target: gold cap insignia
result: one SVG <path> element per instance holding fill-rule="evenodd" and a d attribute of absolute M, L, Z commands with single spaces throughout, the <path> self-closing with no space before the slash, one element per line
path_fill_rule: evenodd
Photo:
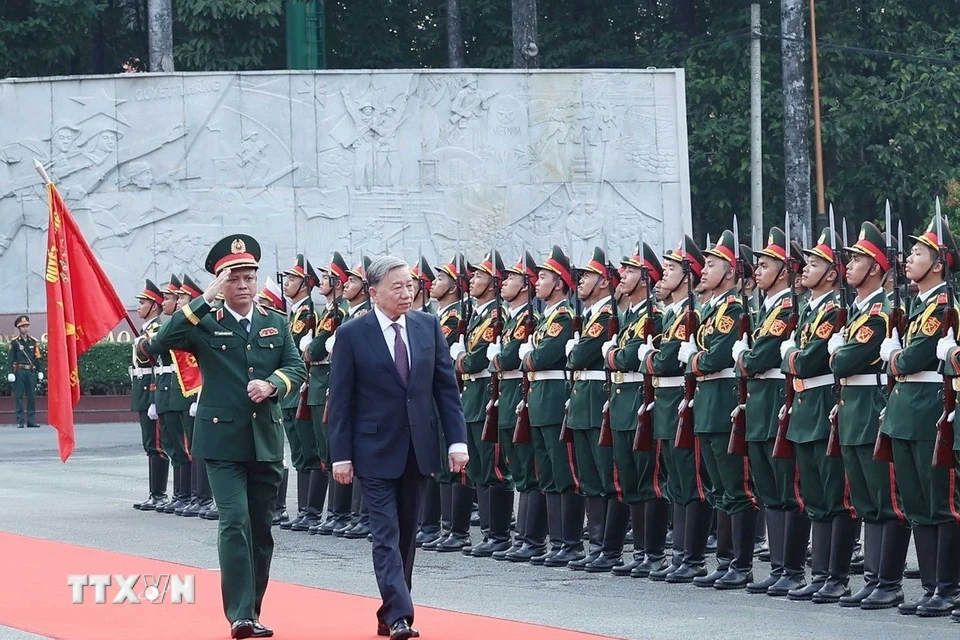
<path fill-rule="evenodd" d="M 245 243 L 241 239 L 237 238 L 232 242 L 231 247 L 231 253 L 233 254 L 246 253 L 246 248 Z"/>

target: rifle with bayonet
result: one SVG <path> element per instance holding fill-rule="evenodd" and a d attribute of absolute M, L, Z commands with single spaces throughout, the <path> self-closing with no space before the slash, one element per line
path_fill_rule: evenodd
<path fill-rule="evenodd" d="M 339 277 L 333 272 L 332 265 L 328 275 L 330 287 L 334 293 L 334 297 L 331 323 L 331 336 L 334 335 L 343 320 L 343 312 L 341 308 L 342 302 L 342 296 L 336 293 L 336 286 L 339 281 Z M 322 424 L 328 424 L 329 412 L 329 404 L 330 389 L 328 385 L 325 395 L 325 401 L 322 419 Z M 329 360 L 330 355 L 326 356 Z"/>
<path fill-rule="evenodd" d="M 499 414 L 498 407 L 500 395 L 500 377 L 495 371 L 491 377 L 491 396 L 486 408 L 485 420 L 481 436 L 482 442 L 497 443 L 499 439 Z M 494 337 L 492 342 L 501 345 L 504 322 L 503 315 L 502 284 L 501 275 L 497 267 L 496 251 L 494 247 L 491 251 L 491 261 L 493 274 L 491 284 L 494 288 L 495 294 L 495 310 L 491 325 Z"/>
<path fill-rule="evenodd" d="M 954 466 L 955 462 L 953 447 L 954 443 L 954 430 L 953 419 L 956 408 L 957 392 L 953 385 L 954 379 L 946 374 L 943 361 L 938 368 L 943 377 L 944 410 L 937 425 L 937 434 L 932 464 L 936 468 L 949 468 Z M 958 328 L 958 316 L 956 308 L 956 295 L 953 277 L 950 268 L 950 248 L 944 242 L 939 196 L 936 200 L 936 222 L 939 250 L 939 260 L 943 266 L 947 297 L 947 306 L 944 312 L 942 328 L 942 337 L 956 336 Z"/>
<path fill-rule="evenodd" d="M 652 375 L 644 370 L 642 388 L 640 392 L 642 403 L 638 411 L 637 424 L 633 446 L 633 451 L 652 452 L 654 447 L 652 412 L 655 400 L 655 392 Z M 642 279 L 646 287 L 646 300 L 645 304 L 647 317 L 644 322 L 643 333 L 643 342 L 647 344 L 654 335 L 655 327 L 654 312 L 653 289 L 648 269 L 644 260 L 642 225 L 641 227 L 638 256 L 640 256 Z M 644 364 L 641 362 L 641 370 Z"/>
<path fill-rule="evenodd" d="M 696 376 L 693 372 L 688 370 L 685 374 L 683 399 L 679 409 L 679 417 L 675 443 L 675 447 L 681 449 L 693 449 L 695 445 L 693 410 L 693 404 L 697 383 Z M 687 279 L 687 301 L 684 316 L 685 338 L 689 340 L 696 340 L 696 335 L 698 322 L 695 308 L 696 298 L 693 282 L 693 274 L 691 264 L 684 251 L 684 257 L 681 263 L 682 269 Z"/>
<path fill-rule="evenodd" d="M 727 453 L 731 455 L 744 456 L 748 455 L 748 448 L 746 440 L 746 403 L 748 396 L 748 377 L 744 371 L 737 379 L 738 389 L 738 403 L 732 418 L 732 427 L 728 443 Z M 733 224 L 735 259 L 736 268 L 740 282 L 740 295 L 742 310 L 739 320 L 738 332 L 740 337 L 747 340 L 748 347 L 752 347 L 753 341 L 751 315 L 749 303 L 746 292 L 747 268 L 740 249 L 738 221 L 734 215 Z"/>
<path fill-rule="evenodd" d="M 610 411 L 610 406 L 613 392 L 612 373 L 609 368 L 605 367 L 605 384 L 606 400 L 603 406 L 598 446 L 613 447 L 613 438 Z M 607 340 L 616 340 L 620 331 L 619 311 L 616 299 L 615 284 L 612 273 L 615 268 L 608 260 L 606 267 L 608 272 L 609 292 L 613 301 L 612 312 L 608 322 Z"/>
<path fill-rule="evenodd" d="M 460 294 L 460 317 L 457 325 L 456 334 L 456 341 L 463 341 L 465 344 L 468 327 L 473 313 L 471 298 L 469 292 L 470 280 L 467 274 L 467 262 L 463 252 L 458 252 L 458 263 L 456 267 L 457 275 L 457 282 Z M 458 374 L 457 379 L 460 392 L 463 392 L 464 384 L 462 376 Z"/>
<path fill-rule="evenodd" d="M 306 375 L 305 380 L 301 387 L 295 416 L 297 420 L 310 421 L 312 418 L 312 412 L 309 403 L 309 384 L 311 364 L 308 360 L 305 361 Z M 311 336 L 315 334 L 317 326 L 317 317 L 308 293 L 307 304 L 310 308 L 308 320 L 305 323 L 305 329 Z M 304 278 L 310 277 L 305 273 Z"/>
<path fill-rule="evenodd" d="M 886 242 L 886 253 L 890 267 L 893 280 L 893 303 L 887 327 L 887 338 L 893 337 L 894 331 L 901 340 L 905 335 L 905 322 L 900 293 L 900 283 L 903 276 L 901 262 L 898 250 L 893 242 L 891 212 L 889 200 L 887 200 L 885 206 Z M 893 462 L 892 440 L 889 436 L 878 429 L 873 456 L 874 460 L 880 462 Z M 886 389 L 888 399 L 893 390 L 896 382 L 896 376 L 889 375 Z M 885 419 L 885 408 L 881 414 Z"/>
<path fill-rule="evenodd" d="M 577 295 L 576 288 L 571 293 L 575 313 L 572 321 L 573 335 L 575 340 L 579 340 L 581 336 L 583 325 L 583 307 L 582 302 Z M 570 407 L 570 399 L 568 398 L 565 404 L 564 411 L 559 438 L 560 442 L 567 443 L 573 443 L 574 439 L 573 430 L 569 428 L 568 424 Z M 575 279 L 579 284 L 579 272 L 571 265 L 571 273 L 578 274 Z M 572 390 L 572 382 L 568 382 L 568 387 Z"/>
<path fill-rule="evenodd" d="M 772 451 L 772 458 L 790 459 L 794 457 L 793 444 L 787 439 L 792 409 L 796 392 L 794 385 L 794 376 L 788 373 L 785 377 L 785 388 L 784 405 L 778 418 L 778 428 Z M 798 297 L 796 291 L 796 274 L 799 268 L 799 264 L 795 264 L 792 255 L 791 231 L 789 215 L 788 213 L 785 220 L 786 252 L 784 268 L 786 269 L 789 283 L 791 300 L 791 312 L 788 316 L 783 334 L 789 337 L 795 332 L 798 322 Z M 805 230 L 801 236 L 801 244 L 805 242 Z"/>
<path fill-rule="evenodd" d="M 840 285 L 840 294 L 839 299 L 840 305 L 835 317 L 834 334 L 845 331 L 848 315 L 848 297 L 847 282 L 840 264 L 842 260 L 838 249 L 835 245 L 835 230 L 832 203 L 829 208 L 829 222 L 831 230 L 830 239 L 834 265 Z M 830 432 L 827 447 L 827 456 L 832 457 L 841 457 L 839 426 L 839 409 L 842 390 L 836 375 L 835 377 L 834 391 L 835 395 L 835 405 L 830 414 Z M 844 247 L 848 246 L 846 222 L 844 217 L 842 221 L 842 238 Z"/>
<path fill-rule="evenodd" d="M 516 410 L 517 420 L 512 440 L 516 444 L 528 444 L 532 442 L 528 403 L 531 382 L 528 375 L 524 373 L 521 386 L 522 392 L 521 401 Z M 525 317 L 523 321 L 525 342 L 529 343 L 532 339 L 535 328 L 534 306 L 535 292 L 528 270 L 527 255 L 524 249 L 521 258 L 521 263 L 523 267 L 523 282 L 527 289 L 527 307 L 525 311 Z"/>

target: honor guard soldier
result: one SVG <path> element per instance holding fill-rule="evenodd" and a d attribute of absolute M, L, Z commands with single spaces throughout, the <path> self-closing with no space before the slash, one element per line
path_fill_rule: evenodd
<path fill-rule="evenodd" d="M 789 591 L 805 587 L 805 565 L 810 528 L 810 523 L 799 502 L 798 478 L 794 458 L 774 457 L 774 448 L 785 398 L 785 375 L 782 371 L 781 344 L 789 338 L 791 318 L 797 313 L 792 293 L 794 274 L 797 270 L 803 255 L 788 254 L 786 236 L 780 228 L 774 226 L 770 231 L 766 247 L 757 252 L 755 276 L 758 289 L 764 293 L 764 299 L 752 329 L 751 342 L 745 334 L 732 346 L 739 376 L 746 378 L 747 398 L 744 410 L 749 463 L 758 496 L 764 506 L 772 570 L 767 578 L 747 585 L 750 593 L 765 593 L 772 596 L 785 596 Z"/>
<path fill-rule="evenodd" d="M 437 537 L 430 531 L 418 533 L 419 543 L 424 550 L 450 552 L 459 551 L 470 545 L 470 521 L 473 498 L 473 488 L 465 472 L 452 474 L 445 463 L 434 477 L 439 486 L 441 519 L 441 531 Z M 459 339 L 458 330 L 464 311 L 462 301 L 467 292 L 462 290 L 466 274 L 459 274 L 460 265 L 466 265 L 466 260 L 458 254 L 448 263 L 437 268 L 437 272 L 430 291 L 431 297 L 437 301 L 437 313 L 443 334 L 451 347 Z M 440 451 L 446 451 L 446 444 L 441 441 Z"/>
<path fill-rule="evenodd" d="M 44 375 L 41 369 L 42 359 L 39 340 L 29 335 L 30 318 L 26 315 L 17 316 L 14 323 L 19 335 L 10 342 L 10 352 L 8 358 L 8 378 L 15 401 L 16 418 L 18 428 L 36 428 L 40 427 L 35 418 L 35 393 L 38 382 L 43 380 Z"/>
<path fill-rule="evenodd" d="M 320 468 L 312 425 L 309 420 L 298 419 L 297 414 L 301 399 L 299 392 L 282 398 L 285 430 L 290 447 L 292 464 L 297 473 L 298 514 L 290 520 L 285 512 L 278 509 L 274 524 L 291 523 L 283 529 L 291 529 L 299 522 L 307 518 L 309 525 L 317 524 L 319 515 L 308 511 L 307 502 L 312 472 Z M 298 254 L 292 267 L 283 272 L 284 280 L 284 293 L 289 302 L 288 310 L 290 329 L 295 345 L 300 345 L 304 338 L 313 337 L 317 319 L 311 294 L 319 280 L 312 266 L 303 254 Z M 278 497 L 278 505 L 285 505 L 285 500 Z M 296 530 L 303 531 L 309 529 L 301 526 Z"/>
<path fill-rule="evenodd" d="M 421 310 L 426 313 L 436 314 L 431 302 L 431 290 L 433 282 L 436 276 L 425 257 L 421 256 L 419 259 L 419 263 L 411 268 L 411 279 L 414 284 L 414 295 L 412 308 Z"/>
<path fill-rule="evenodd" d="M 645 406 L 645 391 L 652 391 L 653 376 L 645 377 L 641 368 L 646 357 L 658 348 L 663 330 L 663 315 L 654 302 L 653 289 L 662 278 L 663 268 L 653 249 L 644 242 L 632 256 L 621 261 L 623 272 L 620 289 L 630 302 L 616 338 L 604 344 L 605 363 L 612 372 L 609 394 L 609 408 L 614 469 L 616 475 L 615 496 L 629 508 L 634 530 L 634 558 L 628 564 L 608 567 L 615 575 L 648 577 L 651 571 L 664 569 L 665 560 L 664 548 L 669 518 L 669 504 L 667 493 L 668 475 L 661 462 L 661 443 L 656 440 L 652 422 L 645 423 L 646 431 L 637 434 L 640 410 L 652 419 L 652 407 Z M 586 571 L 598 571 L 595 562 Z M 644 443 L 638 450 L 638 439 L 643 439 Z M 651 384 L 651 389 L 645 390 L 643 384 Z"/>
<path fill-rule="evenodd" d="M 880 357 L 888 362 L 888 375 L 897 377 L 881 425 L 881 431 L 891 438 L 893 460 L 898 486 L 901 490 L 903 510 L 912 528 L 919 563 L 923 593 L 918 601 L 900 605 L 900 611 L 924 617 L 947 616 L 954 609 L 960 589 L 960 549 L 957 474 L 955 461 L 952 457 L 948 466 L 932 466 L 940 417 L 943 410 L 943 375 L 938 372 L 938 344 L 941 338 L 946 310 L 951 302 L 945 282 L 945 275 L 954 273 L 960 262 L 956 244 L 946 221 L 937 215 L 922 235 L 909 237 L 914 243 L 905 265 L 905 277 L 919 286 L 919 293 L 910 308 L 904 343 L 901 349 L 896 333 L 881 345 Z M 941 355 L 947 356 L 950 337 L 939 350 Z"/>
<path fill-rule="evenodd" d="M 514 442 L 518 416 L 516 410 L 523 397 L 521 363 L 519 352 L 522 345 L 527 343 L 538 321 L 538 314 L 532 303 L 537 282 L 536 262 L 530 254 L 525 252 L 513 267 L 508 268 L 502 291 L 503 300 L 509 305 L 500 343 L 494 343 L 487 349 L 491 367 L 500 378 L 498 406 L 499 440 L 501 454 L 507 462 L 517 490 L 520 494 L 517 519 L 517 534 L 510 550 L 492 555 L 495 559 L 516 562 L 529 562 L 531 558 L 546 553 L 547 518 L 545 497 L 540 489 L 532 444 L 528 442 Z"/>
<path fill-rule="evenodd" d="M 286 300 L 279 286 L 272 277 L 268 276 L 265 284 L 262 290 L 257 294 L 257 300 L 266 308 L 280 312 L 286 317 L 287 309 Z"/>
<path fill-rule="evenodd" d="M 503 326 L 504 316 L 500 291 L 505 269 L 500 254 L 495 251 L 486 256 L 474 271 L 470 283 L 470 293 L 474 300 L 474 309 L 465 335 L 450 348 L 455 370 L 463 381 L 462 401 L 468 436 L 469 460 L 466 471 L 477 490 L 481 521 L 489 524 L 489 534 L 481 544 L 471 546 L 469 555 L 476 557 L 491 557 L 494 552 L 505 552 L 512 546 L 510 529 L 514 500 L 514 485 L 507 462 L 502 453 L 498 442 L 486 442 L 482 438 L 488 408 L 492 395 L 490 363 L 487 349 L 498 340 L 496 325 Z"/>
<path fill-rule="evenodd" d="M 829 365 L 827 341 L 842 328 L 837 326 L 838 301 L 837 288 L 845 270 L 836 248 L 841 245 L 840 238 L 830 229 L 826 229 L 812 249 L 804 250 L 807 261 L 802 273 L 802 284 L 809 292 L 809 300 L 802 305 L 794 335 L 781 344 L 782 370 L 792 376 L 796 394 L 791 409 L 787 438 L 792 444 L 798 473 L 801 502 L 807 516 L 812 522 L 812 544 L 811 579 L 807 585 L 788 592 L 788 599 L 830 603 L 848 594 L 851 557 L 860 526 L 856 510 L 851 506 L 842 458 L 827 455 L 830 432 L 829 416 L 835 406 L 834 377 Z"/>
<path fill-rule="evenodd" d="M 603 412 L 607 397 L 602 347 L 609 337 L 609 322 L 617 312 L 612 294 L 613 268 L 609 265 L 604 251 L 596 246 L 591 260 L 579 272 L 577 295 L 584 305 L 582 335 L 575 335 L 566 343 L 567 365 L 572 372 L 573 383 L 568 408 L 568 427 L 572 431 L 576 476 L 579 482 L 578 493 L 586 498 L 589 552 L 581 559 L 569 562 L 568 567 L 574 570 L 583 570 L 596 563 L 595 572 L 607 571 L 622 563 L 622 550 L 630 516 L 629 507 L 617 499 L 618 491 L 613 464 L 613 448 L 599 444 Z"/>
<path fill-rule="evenodd" d="M 699 586 L 713 586 L 718 589 L 742 589 L 753 580 L 752 571 L 758 504 L 753 492 L 748 462 L 743 456 L 727 454 L 732 427 L 730 417 L 737 404 L 736 384 L 732 347 L 737 338 L 736 329 L 743 309 L 735 287 L 739 273 L 735 263 L 737 249 L 734 234 L 727 229 L 712 249 L 707 250 L 700 288 L 713 292 L 703 309 L 702 320 L 695 338 L 690 338 L 679 348 L 677 357 L 697 379 L 694 411 L 694 429 L 711 483 L 718 513 L 718 559 L 732 557 L 727 567 L 722 562 L 715 573 L 693 580 Z M 729 534 L 723 520 L 724 515 L 730 518 Z"/>
<path fill-rule="evenodd" d="M 218 545 L 224 612 L 231 625 L 232 638 L 269 637 L 273 633 L 259 622 L 262 600 L 268 584 L 273 545 L 271 527 L 282 471 L 284 444 L 280 401 L 285 397 L 295 396 L 305 378 L 305 369 L 284 319 L 254 303 L 260 247 L 252 237 L 236 234 L 222 239 L 209 251 L 205 269 L 216 277 L 205 293 L 174 314 L 155 339 L 165 349 L 180 349 L 194 354 L 202 372 L 205 389 L 198 404 L 194 437 L 194 454 L 206 460 L 210 481 L 219 511 Z M 214 296 L 222 290 L 225 297 L 223 307 L 213 309 Z"/>
<path fill-rule="evenodd" d="M 343 296 L 343 290 L 348 280 L 347 265 L 341 254 L 335 251 L 329 264 L 322 272 L 318 289 L 327 302 L 319 317 L 316 334 L 307 345 L 303 355 L 309 366 L 308 399 L 321 468 L 313 472 L 308 499 L 308 510 L 315 510 L 318 521 L 323 512 L 324 496 L 321 490 L 327 491 L 330 464 L 329 453 L 329 440 L 326 405 L 329 394 L 330 355 L 326 349 L 326 342 L 332 338 L 346 315 L 348 306 Z M 332 535 L 334 529 L 349 521 L 351 496 L 349 488 L 334 482 L 329 484 L 330 499 L 327 519 L 310 526 L 308 530 L 312 534 Z M 294 530 L 305 525 L 305 520 L 293 526 Z"/>
<path fill-rule="evenodd" d="M 554 245 L 549 256 L 538 268 L 536 295 L 545 305 L 542 317 L 529 342 L 520 347 L 519 355 L 529 383 L 528 412 L 539 482 L 545 494 L 551 547 L 545 554 L 532 558 L 530 563 L 552 567 L 562 567 L 584 558 L 582 538 L 585 505 L 575 473 L 573 442 L 560 441 L 568 393 L 565 346 L 574 335 L 573 314 L 568 299 L 575 286 L 569 261 L 560 248 Z"/>
<path fill-rule="evenodd" d="M 163 301 L 163 295 L 158 287 L 150 280 L 146 280 L 144 291 L 136 296 L 138 303 L 138 315 L 143 322 L 141 334 L 134 342 L 132 349 L 132 365 L 129 370 L 131 381 L 131 408 L 138 413 L 141 430 L 143 448 L 148 456 L 149 472 L 149 488 L 150 494 L 147 500 L 133 505 L 136 510 L 151 511 L 167 503 L 167 480 L 169 472 L 169 461 L 161 446 L 160 427 L 154 401 L 155 392 L 154 361 L 139 349 L 140 345 L 153 338 L 159 330 L 161 324 L 160 317 Z"/>
<path fill-rule="evenodd" d="M 840 444 L 853 506 L 863 520 L 865 529 L 865 585 L 858 593 L 840 598 L 841 606 L 870 609 L 894 607 L 903 601 L 901 582 L 910 535 L 902 509 L 893 464 L 873 459 L 887 380 L 879 349 L 887 334 L 890 305 L 882 285 L 886 273 L 890 267 L 881 232 L 873 223 L 864 222 L 857 243 L 848 248 L 847 280 L 858 293 L 843 333 L 832 336 L 828 342 L 831 367 L 841 386 L 840 402 L 836 409 Z"/>

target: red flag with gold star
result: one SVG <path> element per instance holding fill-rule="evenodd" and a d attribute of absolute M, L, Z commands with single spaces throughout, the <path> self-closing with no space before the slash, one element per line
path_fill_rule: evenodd
<path fill-rule="evenodd" d="M 49 422 L 59 432 L 59 452 L 64 463 L 74 450 L 74 409 L 80 397 L 78 357 L 99 341 L 127 317 L 126 309 L 89 246 L 55 186 L 48 182 L 49 220 L 45 275 L 46 285 L 48 336 L 48 388 Z"/>

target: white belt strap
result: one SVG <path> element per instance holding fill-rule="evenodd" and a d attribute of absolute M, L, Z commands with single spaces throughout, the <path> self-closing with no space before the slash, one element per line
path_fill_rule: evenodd
<path fill-rule="evenodd" d="M 835 382 L 835 377 L 831 374 L 823 374 L 825 375 L 815 376 L 803 379 L 797 378 L 794 379 L 794 390 L 800 392 L 816 388 L 833 385 Z"/>
<path fill-rule="evenodd" d="M 626 384 L 643 382 L 644 374 L 636 372 L 612 372 L 611 379 L 614 384 Z"/>
<path fill-rule="evenodd" d="M 527 379 L 532 382 L 534 381 L 557 380 L 566 380 L 567 376 L 565 371 L 555 371 L 535 371 L 527 373 Z"/>
<path fill-rule="evenodd" d="M 659 388 L 670 388 L 683 387 L 685 383 L 685 376 L 672 376 L 668 377 L 653 377 L 653 386 Z"/>
<path fill-rule="evenodd" d="M 489 370 L 485 370 L 478 373 L 472 374 L 462 374 L 462 379 L 465 381 L 471 381 L 483 379 L 490 378 L 492 374 Z"/>
<path fill-rule="evenodd" d="M 701 382 L 722 379 L 732 379 L 736 377 L 735 371 L 732 367 L 718 372 L 696 377 L 697 381 Z"/>
<path fill-rule="evenodd" d="M 573 379 L 576 381 L 606 381 L 606 375 L 603 371 L 587 370 L 579 370 L 573 372 Z"/>
<path fill-rule="evenodd" d="M 153 368 L 145 368 L 129 367 L 128 369 L 131 379 L 135 376 L 137 377 L 141 377 L 149 375 L 153 375 Z"/>
<path fill-rule="evenodd" d="M 928 383 L 933 383 L 942 384 L 943 380 L 943 376 L 934 371 L 924 371 L 911 374 L 901 375 L 896 377 L 897 382 Z"/>
<path fill-rule="evenodd" d="M 171 374 L 174 372 L 174 368 L 171 366 L 162 366 L 154 368 L 154 373 L 157 375 Z"/>
<path fill-rule="evenodd" d="M 503 380 L 521 379 L 523 377 L 523 373 L 517 369 L 512 371 L 506 371 L 499 374 L 500 379 Z"/>
<path fill-rule="evenodd" d="M 840 379 L 840 384 L 844 386 L 876 386 L 885 385 L 887 382 L 887 374 L 858 374 Z"/>
<path fill-rule="evenodd" d="M 769 380 L 785 380 L 786 376 L 780 369 L 770 369 L 768 370 L 756 375 L 754 379 Z"/>

